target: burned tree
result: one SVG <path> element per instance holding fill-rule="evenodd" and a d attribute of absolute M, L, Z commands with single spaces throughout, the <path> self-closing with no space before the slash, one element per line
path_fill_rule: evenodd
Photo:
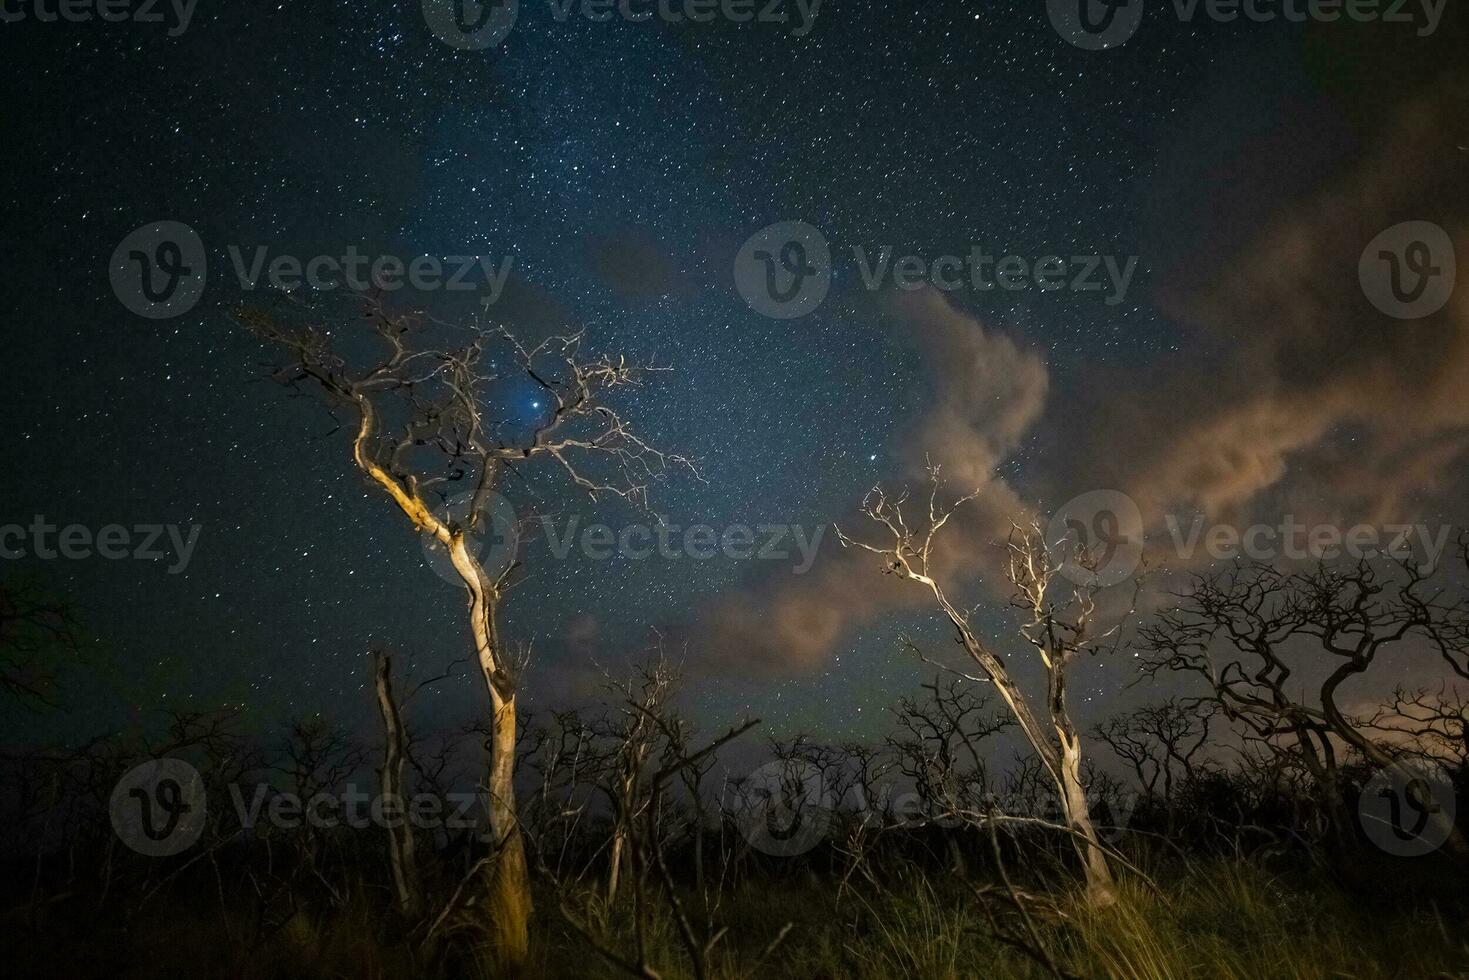
<path fill-rule="evenodd" d="M 871 490 L 861 505 L 864 515 L 885 530 L 889 539 L 878 545 L 857 541 L 838 531 L 843 544 L 867 549 L 882 558 L 884 572 L 928 589 L 956 633 L 956 639 L 984 676 L 968 679 L 993 685 L 1057 791 L 1068 834 L 1085 871 L 1088 901 L 1099 907 L 1116 902 L 1115 883 L 1089 813 L 1083 781 L 1081 737 L 1070 717 L 1066 691 L 1067 670 L 1083 653 L 1096 652 L 1115 639 L 1118 629 L 1097 630 L 1096 585 L 1076 586 L 1059 604 L 1051 599 L 1062 564 L 1050 554 L 1039 525 L 1014 526 L 1007 545 L 1007 578 L 1013 588 L 1012 606 L 1022 611 L 1019 635 L 1034 649 L 1046 675 L 1045 722 L 1037 718 L 1026 695 L 993 645 L 975 634 L 970 611 L 955 604 L 937 578 L 933 558 L 936 541 L 958 508 L 977 497 L 977 490 L 946 506 L 939 503 L 940 481 L 937 467 L 930 469 L 931 487 L 924 524 L 910 528 L 903 511 L 906 495 L 891 500 L 879 487 Z"/>
<path fill-rule="evenodd" d="M 928 694 L 923 700 L 904 697 L 890 710 L 898 730 L 885 740 L 897 760 L 898 768 L 913 785 L 923 809 L 924 817 L 944 827 L 955 814 L 983 811 L 992 790 L 989 768 L 979 745 L 1014 724 L 1013 718 L 1003 713 L 989 711 L 989 698 L 975 692 L 959 677 L 938 677 L 930 684 L 921 685 Z M 957 840 L 946 834 L 945 839 L 953 869 L 962 875 L 966 865 Z"/>
<path fill-rule="evenodd" d="M 609 691 L 621 700 L 617 713 L 593 728 L 602 740 L 610 745 L 603 785 L 614 813 L 606 882 L 606 901 L 609 906 L 614 904 L 624 866 L 630 862 L 627 846 L 646 799 L 641 798 L 639 788 L 650 759 L 658 749 L 658 741 L 662 734 L 655 720 L 663 715 L 678 682 L 677 670 L 661 655 L 657 660 L 634 668 L 635 677 L 627 683 L 609 681 Z"/>
<path fill-rule="evenodd" d="M 412 527 L 442 549 L 465 592 L 474 655 L 489 697 L 490 759 L 486 787 L 494 857 L 489 863 L 490 927 L 502 957 L 514 963 L 525 956 L 530 901 L 526 865 L 514 793 L 517 671 L 501 629 L 500 606 L 518 563 L 518 544 L 506 560 L 487 565 L 475 548 L 476 536 L 492 530 L 506 478 L 534 465 L 550 467 L 594 501 L 603 495 L 643 504 L 648 486 L 671 466 L 689 463 L 651 447 L 606 401 L 615 390 L 638 385 L 652 368 L 638 367 L 620 356 L 583 356 L 583 335 L 555 336 L 527 346 L 504 328 L 455 327 L 416 313 L 395 314 L 368 298 L 356 323 L 321 324 L 304 311 L 245 309 L 236 315 L 248 329 L 287 355 L 272 376 L 285 385 L 315 389 L 352 427 L 351 458 L 359 471 L 391 500 Z M 514 393 L 528 388 L 538 393 L 538 413 L 528 422 L 514 409 Z M 433 506 L 461 488 L 456 509 Z M 358 356 L 364 345 L 380 350 L 375 356 Z"/>
<path fill-rule="evenodd" d="M 1393 764 L 1393 750 L 1346 713 L 1339 703 L 1342 685 L 1367 673 L 1383 652 L 1399 646 L 1439 657 L 1457 676 L 1469 678 L 1464 642 L 1469 603 L 1451 600 L 1414 561 L 1379 557 L 1340 567 L 1321 562 L 1306 571 L 1290 572 L 1262 562 L 1238 562 L 1220 572 L 1195 576 L 1191 589 L 1176 595 L 1177 603 L 1140 632 L 1147 670 L 1192 672 L 1206 681 L 1214 699 L 1230 720 L 1243 723 L 1251 736 L 1292 755 L 1312 775 L 1339 845 L 1350 839 L 1342 764 L 1343 752 L 1352 751 L 1377 768 Z M 1312 695 L 1305 694 L 1299 667 L 1313 678 L 1325 667 Z M 1467 849 L 1457 830 L 1449 838 L 1449 848 L 1462 857 Z"/>
<path fill-rule="evenodd" d="M 1396 688 L 1391 698 L 1369 715 L 1356 720 L 1359 726 L 1390 742 L 1393 748 L 1438 765 L 1451 776 L 1469 775 L 1469 694 L 1442 685 L 1435 690 Z"/>
<path fill-rule="evenodd" d="M 1162 806 L 1168 833 L 1172 833 L 1176 820 L 1179 787 L 1195 780 L 1202 764 L 1200 757 L 1209 738 L 1212 719 L 1217 707 L 1213 702 L 1191 699 L 1169 698 L 1114 717 L 1092 729 L 1093 737 L 1102 742 L 1131 767 L 1148 801 Z"/>
<path fill-rule="evenodd" d="M 407 804 L 404 786 L 404 770 L 408 755 L 409 738 L 401 713 L 401 703 L 395 698 L 392 681 L 392 656 L 385 649 L 373 652 L 373 672 L 379 712 L 384 728 L 384 755 L 380 773 L 380 788 L 385 805 L 392 805 L 401 816 Z M 417 914 L 420 901 L 416 857 L 416 844 L 412 822 L 401 817 L 396 821 L 388 821 L 389 861 L 399 908 L 403 915 L 411 917 Z"/>

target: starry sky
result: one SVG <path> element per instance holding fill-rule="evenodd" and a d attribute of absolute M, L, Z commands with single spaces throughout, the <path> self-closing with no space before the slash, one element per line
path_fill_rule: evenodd
<path fill-rule="evenodd" d="M 8 81 L 4 204 L 6 464 L 0 474 L 1 521 L 200 525 L 199 545 L 183 573 L 146 561 L 18 561 L 0 572 L 34 577 L 75 605 L 90 668 L 69 677 L 63 712 L 7 721 L 8 731 L 74 732 L 145 720 L 161 706 L 238 704 L 262 721 L 321 712 L 353 722 L 370 716 L 366 651 L 387 645 L 420 675 L 436 673 L 467 644 L 460 594 L 433 574 L 404 519 L 352 468 L 347 441 L 321 407 L 261 380 L 268 353 L 227 316 L 243 297 L 225 249 L 268 245 L 271 254 L 514 255 L 494 318 L 530 336 L 586 328 L 590 345 L 673 367 L 618 403 L 655 444 L 697 458 L 702 480 L 673 475 L 652 488 L 651 510 L 674 524 L 846 523 L 873 482 L 911 480 L 925 451 L 1036 511 L 1100 486 L 1224 515 L 1315 508 L 1334 514 L 1462 522 L 1466 291 L 1431 322 L 1402 328 L 1366 311 L 1354 278 L 1360 244 L 1398 219 L 1443 223 L 1466 253 L 1464 11 L 1451 9 L 1431 38 L 1383 25 L 1183 24 L 1157 3 L 1137 36 L 1116 51 L 1086 52 L 1060 39 L 1039 2 L 825 2 L 806 37 L 777 24 L 597 23 L 524 1 L 511 35 L 493 51 L 456 51 L 432 35 L 417 4 L 199 2 L 188 30 L 172 38 L 161 25 L 21 21 L 0 26 Z M 535 643 L 524 695 L 531 709 L 577 702 L 646 649 L 655 627 L 687 658 L 689 710 L 712 725 L 750 711 L 781 729 L 863 736 L 924 672 L 894 647 L 905 628 L 938 647 L 948 641 L 927 608 L 886 599 L 891 583 L 864 564 L 856 589 L 830 534 L 815 569 L 797 578 L 787 562 L 549 558 L 535 545 L 505 615 L 510 636 Z M 1069 291 L 893 296 L 863 290 L 851 246 L 910 254 L 1137 255 L 1139 266 L 1123 303 Z M 829 300 L 801 319 L 771 320 L 745 305 L 729 273 L 736 251 L 757 228 L 790 219 L 818 226 L 838 255 Z M 108 257 L 133 228 L 160 220 L 186 222 L 208 246 L 210 279 L 201 303 L 180 317 L 147 321 L 121 306 L 108 283 Z M 823 610 L 793 655 L 741 648 L 738 625 L 790 608 Z M 592 504 L 548 480 L 527 490 L 538 506 L 617 526 L 648 517 L 618 502 Z M 435 689 L 432 713 L 454 724 L 473 715 L 484 694 L 468 676 Z M 1123 667 L 1091 666 L 1076 690 L 1086 720 L 1121 687 Z M 477 293 L 414 297 L 446 319 L 480 313 Z"/>

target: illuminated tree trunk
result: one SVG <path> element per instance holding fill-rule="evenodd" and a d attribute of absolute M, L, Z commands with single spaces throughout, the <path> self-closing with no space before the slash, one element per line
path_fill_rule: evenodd
<path fill-rule="evenodd" d="M 1113 878 L 1090 816 L 1089 808 L 1081 778 L 1081 751 L 1079 738 L 1073 731 L 1069 735 L 1057 728 L 1061 741 L 1061 755 L 1059 760 L 1060 792 L 1064 818 L 1071 832 L 1072 842 L 1082 862 L 1085 877 L 1088 903 L 1094 907 L 1103 907 L 1115 903 L 1117 897 Z"/>
<path fill-rule="evenodd" d="M 1115 884 L 1090 816 L 1090 810 L 1081 777 L 1082 750 L 1080 736 L 1070 718 L 1066 695 L 1065 658 L 1042 652 L 1042 659 L 1048 670 L 1048 707 L 1060 752 L 1052 771 L 1057 783 L 1065 820 L 1074 846 L 1083 866 L 1089 903 L 1095 907 L 1111 905 L 1117 900 Z"/>
<path fill-rule="evenodd" d="M 525 962 L 528 950 L 528 925 L 532 906 L 527 868 L 515 799 L 514 770 L 517 718 L 514 682 L 503 661 L 504 655 L 496 643 L 496 610 L 499 594 L 467 547 L 463 530 L 449 532 L 449 554 L 468 590 L 470 620 L 477 658 L 489 693 L 491 710 L 490 767 L 486 787 L 494 860 L 488 868 L 490 926 L 500 960 L 508 967 L 517 968 Z"/>
<path fill-rule="evenodd" d="M 418 913 L 420 904 L 414 834 L 403 791 L 403 770 L 406 757 L 407 739 L 397 702 L 394 698 L 391 685 L 391 657 L 386 651 L 376 651 L 374 658 L 376 692 L 385 731 L 385 750 L 380 782 L 380 790 L 385 802 L 391 802 L 399 819 L 388 826 L 390 866 L 401 912 L 410 919 Z"/>

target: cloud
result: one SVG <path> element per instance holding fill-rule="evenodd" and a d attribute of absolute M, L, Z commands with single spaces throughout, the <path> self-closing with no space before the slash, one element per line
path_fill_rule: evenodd
<path fill-rule="evenodd" d="M 934 291 L 894 294 L 884 299 L 899 328 L 916 339 L 931 380 L 932 400 L 894 449 L 901 471 L 887 486 L 923 488 L 926 458 L 942 465 L 951 491 L 984 490 L 946 532 L 937 561 L 939 574 L 994 583 L 1009 522 L 1028 515 L 1028 506 L 996 470 L 1031 433 L 1048 449 L 1025 474 L 1053 508 L 1085 490 L 1121 489 L 1138 500 L 1152 542 L 1167 541 L 1163 515 L 1197 508 L 1215 520 L 1245 520 L 1252 511 L 1350 523 L 1414 520 L 1427 500 L 1443 501 L 1461 479 L 1469 437 L 1469 284 L 1462 282 L 1446 308 L 1422 321 L 1391 320 L 1370 304 L 1356 278 L 1361 251 L 1379 232 L 1400 222 L 1430 217 L 1446 229 L 1461 257 L 1469 253 L 1469 154 L 1457 145 L 1466 111 L 1463 80 L 1449 80 L 1403 108 L 1373 147 L 1327 180 L 1325 189 L 1275 206 L 1273 219 L 1251 236 L 1239 236 L 1221 261 L 1217 243 L 1208 243 L 1159 287 L 1155 302 L 1180 328 L 1177 349 L 1148 364 L 1082 370 L 1063 396 L 1050 398 L 1051 376 L 1039 355 L 967 316 Z M 754 674 L 799 673 L 821 663 L 848 637 L 887 614 L 933 604 L 925 591 L 879 580 L 876 556 L 852 549 L 826 552 L 808 575 L 768 580 L 724 597 L 696 629 L 716 668 Z M 841 527 L 861 539 L 871 524 L 854 512 Z"/>
<path fill-rule="evenodd" d="M 1400 222 L 1430 217 L 1447 230 L 1459 255 L 1469 254 L 1469 156 L 1455 140 L 1466 109 L 1461 84 L 1435 86 L 1432 93 L 1404 107 L 1373 148 L 1312 196 L 1277 209 L 1274 219 L 1201 283 L 1197 268 L 1178 275 L 1179 286 L 1162 285 L 1157 300 L 1164 312 L 1185 327 L 1182 350 L 1143 368 L 1093 378 L 1087 400 L 1110 411 L 1071 418 L 1065 443 L 1077 447 L 1055 482 L 1073 490 L 1113 484 L 1135 496 L 1151 525 L 1172 508 L 1196 508 L 1215 518 L 1236 519 L 1254 508 L 1308 506 L 1339 521 L 1406 519 L 1444 488 L 1462 462 L 1469 426 L 1469 288 L 1462 282 L 1446 308 L 1420 321 L 1395 321 L 1372 306 L 1357 282 L 1357 264 L 1364 247 L 1377 233 Z"/>
<path fill-rule="evenodd" d="M 983 487 L 983 495 L 965 506 L 946 531 L 935 555 L 936 572 L 943 577 L 992 567 L 1014 516 L 1025 511 L 1014 492 L 994 471 L 1042 412 L 1049 380 L 1042 359 L 999 332 L 987 330 L 933 290 L 891 296 L 890 309 L 899 328 L 916 338 L 932 380 L 933 402 L 894 448 L 903 470 L 891 489 L 907 483 L 926 501 L 927 460 L 940 465 L 949 491 L 957 496 Z M 808 574 L 768 580 L 722 598 L 697 629 L 697 642 L 717 669 L 757 674 L 802 672 L 824 661 L 846 635 L 888 613 L 931 603 L 931 596 L 910 584 L 880 580 L 878 557 L 861 549 L 826 549 Z M 869 534 L 871 523 L 854 510 L 840 526 L 856 539 L 882 540 Z"/>

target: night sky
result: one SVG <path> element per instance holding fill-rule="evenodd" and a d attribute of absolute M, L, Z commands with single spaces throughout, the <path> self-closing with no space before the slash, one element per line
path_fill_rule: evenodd
<path fill-rule="evenodd" d="M 152 718 L 159 707 L 241 705 L 260 723 L 322 712 L 351 723 L 370 717 L 367 650 L 384 644 L 426 677 L 468 647 L 461 593 L 432 574 L 406 521 L 353 467 L 347 439 L 320 404 L 263 381 L 270 353 L 228 318 L 243 298 L 226 247 L 293 255 L 514 255 L 513 271 L 490 316 L 529 337 L 586 328 L 589 350 L 626 353 L 674 368 L 616 403 L 657 446 L 698 458 L 701 480 L 674 473 L 651 489 L 651 509 L 671 523 L 852 525 L 854 507 L 871 484 L 921 480 L 924 455 L 1041 515 L 1082 491 L 1116 487 L 1139 499 L 1151 528 L 1168 507 L 1239 521 L 1311 514 L 1339 520 L 1469 522 L 1461 486 L 1469 417 L 1469 287 L 1425 320 L 1393 321 L 1364 300 L 1356 260 L 1374 234 L 1402 220 L 1436 221 L 1469 256 L 1469 107 L 1462 5 L 1427 38 L 1402 25 L 1180 23 L 1169 5 L 1151 3 L 1139 34 L 1115 51 L 1087 52 L 1059 38 L 1040 2 L 824 3 L 806 37 L 778 24 L 597 23 L 524 0 L 510 37 L 491 51 L 456 51 L 433 36 L 417 3 L 199 3 L 187 30 L 171 38 L 165 25 L 20 21 L 0 26 L 6 80 L 4 203 L 6 464 L 0 471 L 0 522 L 200 525 L 199 543 L 184 572 L 137 560 L 9 561 L 0 573 L 30 576 L 74 604 L 89 669 L 68 677 L 62 713 L 11 716 L 6 733 L 73 735 Z M 511 639 L 535 642 L 523 695 L 530 710 L 586 700 L 604 667 L 619 673 L 661 629 L 687 662 L 689 710 L 710 726 L 756 713 L 773 729 L 852 737 L 880 730 L 882 711 L 926 672 L 895 648 L 905 628 L 940 652 L 950 643 L 927 606 L 892 599 L 899 586 L 841 550 L 829 529 L 806 576 L 779 561 L 552 558 L 534 541 L 504 621 Z M 1138 256 L 1124 301 L 1076 291 L 868 292 L 850 255 L 853 245 L 899 253 Z M 798 219 L 821 229 L 836 256 L 832 293 L 815 313 L 787 321 L 760 316 L 737 293 L 730 266 L 745 239 L 765 225 Z M 148 321 L 121 306 L 108 278 L 111 253 L 133 229 L 158 220 L 188 223 L 208 247 L 209 279 L 202 301 L 179 317 Z M 550 477 L 518 488 L 517 506 L 620 526 L 649 516 L 616 501 L 589 502 Z M 999 631 L 1003 604 L 988 561 L 995 537 L 977 527 L 957 573 Z M 1074 685 L 1083 722 L 1097 721 L 1131 674 L 1117 663 L 1088 665 Z M 430 716 L 454 724 L 474 716 L 485 695 L 469 674 L 436 690 Z M 451 320 L 483 313 L 478 292 L 399 297 Z"/>

